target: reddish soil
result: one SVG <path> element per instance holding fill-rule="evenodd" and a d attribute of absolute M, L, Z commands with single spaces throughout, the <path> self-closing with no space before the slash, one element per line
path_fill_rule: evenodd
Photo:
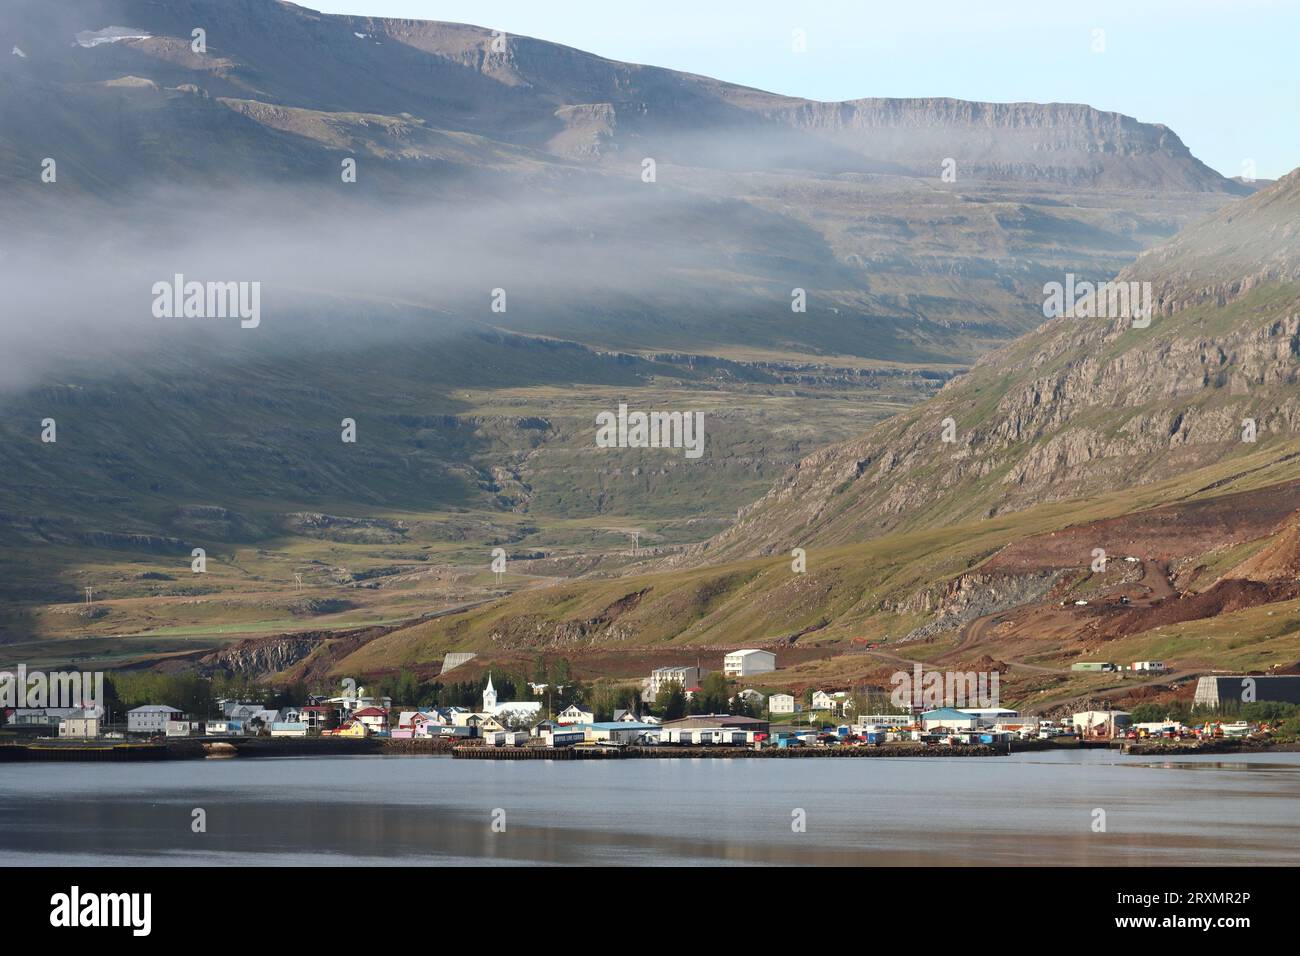
<path fill-rule="evenodd" d="M 1147 560 L 1169 562 L 1265 537 L 1291 518 L 1300 506 L 1300 480 L 1212 499 L 1172 504 L 1145 511 L 1029 537 L 1008 545 L 982 566 L 981 571 L 1020 574 L 1089 566 L 1094 548 L 1104 548 L 1112 562 L 1131 555 Z"/>

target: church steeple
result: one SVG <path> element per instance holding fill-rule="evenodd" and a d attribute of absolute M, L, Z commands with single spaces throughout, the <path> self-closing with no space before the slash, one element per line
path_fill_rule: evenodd
<path fill-rule="evenodd" d="M 483 708 L 484 712 L 489 713 L 495 712 L 497 701 L 497 695 L 492 683 L 491 674 L 489 671 L 488 681 L 483 693 Z"/>

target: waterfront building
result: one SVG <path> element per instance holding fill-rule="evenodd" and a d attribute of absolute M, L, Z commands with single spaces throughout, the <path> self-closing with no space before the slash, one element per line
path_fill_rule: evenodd
<path fill-rule="evenodd" d="M 953 708 L 940 708 L 922 713 L 920 719 L 922 731 L 927 732 L 938 730 L 973 730 L 977 728 L 980 722 L 979 717 L 971 713 Z"/>
<path fill-rule="evenodd" d="M 166 732 L 168 720 L 178 719 L 182 712 L 177 708 L 165 705 L 144 705 L 127 711 L 127 731 L 131 733 L 141 733 L 154 734 Z"/>
<path fill-rule="evenodd" d="M 92 738 L 100 736 L 102 712 L 102 708 L 81 709 L 61 719 L 59 723 L 59 737 Z"/>

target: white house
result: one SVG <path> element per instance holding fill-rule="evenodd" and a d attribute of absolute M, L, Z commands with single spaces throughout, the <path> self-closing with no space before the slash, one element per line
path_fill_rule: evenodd
<path fill-rule="evenodd" d="M 838 710 L 848 698 L 848 691 L 842 691 L 826 692 L 818 690 L 812 695 L 811 708 L 815 711 L 827 710 L 832 711 Z"/>
<path fill-rule="evenodd" d="M 743 677 L 761 673 L 770 672 L 776 670 L 775 653 L 757 649 L 743 649 L 727 653 L 724 658 L 723 674 L 727 677 Z"/>
<path fill-rule="evenodd" d="M 768 699 L 768 709 L 771 714 L 790 714 L 802 712 L 802 704 L 797 701 L 792 694 L 772 694 Z"/>
<path fill-rule="evenodd" d="M 1161 661 L 1139 661 L 1133 663 L 1132 670 L 1138 672 L 1163 672 L 1166 668 L 1165 664 Z"/>
<path fill-rule="evenodd" d="M 165 725 L 165 734 L 169 737 L 185 737 L 204 734 L 204 722 L 193 720 L 184 720 L 168 719 Z"/>
<path fill-rule="evenodd" d="M 147 733 L 154 734 L 166 732 L 168 721 L 173 719 L 182 713 L 179 709 L 164 705 L 145 705 L 133 709 L 127 712 L 127 731 L 133 733 Z"/>
<path fill-rule="evenodd" d="M 555 721 L 559 725 L 584 724 L 590 724 L 594 722 L 594 712 L 586 711 L 574 704 L 573 704 L 563 710 L 556 716 Z"/>

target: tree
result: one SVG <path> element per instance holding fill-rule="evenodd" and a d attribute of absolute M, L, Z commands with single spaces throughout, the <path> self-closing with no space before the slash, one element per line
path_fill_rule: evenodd
<path fill-rule="evenodd" d="M 674 681 L 662 685 L 656 695 L 653 707 L 659 716 L 666 720 L 676 719 L 685 715 L 687 702 L 681 684 Z"/>

